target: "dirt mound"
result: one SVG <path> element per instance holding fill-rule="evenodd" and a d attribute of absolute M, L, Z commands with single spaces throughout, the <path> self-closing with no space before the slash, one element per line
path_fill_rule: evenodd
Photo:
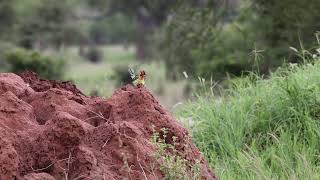
<path fill-rule="evenodd" d="M 41 180 L 70 179 L 164 179 L 165 171 L 160 170 L 163 163 L 162 158 L 155 158 L 154 154 L 157 150 L 150 140 L 153 134 L 160 132 L 162 128 L 166 128 L 168 132 L 165 137 L 164 141 L 169 144 L 173 144 L 179 155 L 188 162 L 187 172 L 191 171 L 193 165 L 197 164 L 200 169 L 199 173 L 203 179 L 216 179 L 197 148 L 192 143 L 186 130 L 164 109 L 146 88 L 136 88 L 129 85 L 117 90 L 110 99 L 85 97 L 75 86 L 68 82 L 41 80 L 34 72 L 22 73 L 21 77 L 10 73 L 0 73 L 0 179 L 37 179 Z M 174 144 L 173 136 L 178 137 Z M 173 153 L 167 150 L 168 154 Z"/>
<path fill-rule="evenodd" d="M 65 90 L 70 91 L 77 95 L 84 95 L 81 91 L 76 88 L 76 86 L 69 81 L 62 81 L 50 80 L 40 79 L 38 75 L 35 73 L 31 71 L 25 71 L 18 75 L 25 81 L 23 82 L 25 82 L 31 86 L 31 88 L 37 92 L 47 91 L 48 90 L 52 88 L 64 89 Z"/>

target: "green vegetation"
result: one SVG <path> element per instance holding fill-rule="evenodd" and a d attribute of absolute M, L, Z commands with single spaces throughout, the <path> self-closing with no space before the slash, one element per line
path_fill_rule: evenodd
<path fill-rule="evenodd" d="M 190 164 L 186 159 L 182 158 L 178 151 L 176 149 L 177 142 L 177 137 L 172 137 L 172 144 L 167 144 L 165 141 L 166 138 L 167 140 L 168 130 L 164 128 L 160 130 L 162 135 L 161 134 L 155 131 L 152 137 L 151 142 L 156 149 L 155 153 L 153 155 L 155 159 L 159 160 L 159 163 L 160 169 L 164 174 L 164 179 L 167 180 L 200 180 L 200 165 L 198 161 L 194 164 Z M 151 166 L 153 172 L 155 169 L 154 164 L 150 165 Z M 190 171 L 189 167 L 191 167 Z"/>
<path fill-rule="evenodd" d="M 252 0 L 250 11 L 257 16 L 254 18 L 249 18 L 252 23 L 252 28 L 254 28 L 257 39 L 256 38 L 257 45 L 259 48 L 267 50 L 266 56 L 268 59 L 267 65 L 279 65 L 282 61 L 277 62 L 274 58 L 277 58 L 287 56 L 290 61 L 294 57 L 288 57 L 288 51 L 287 47 L 290 46 L 299 47 L 300 42 L 303 42 L 306 49 L 310 49 L 317 45 L 314 41 L 314 34 L 320 30 L 320 22 L 319 24 L 320 15 L 318 11 L 320 4 L 318 0 L 310 0 L 307 2 L 296 0 Z M 241 21 L 243 21 L 249 17 L 244 16 Z"/>
<path fill-rule="evenodd" d="M 68 7 L 67 3 L 55 2 L 57 1 L 43 0 L 39 6 L 35 7 L 33 14 L 24 18 L 19 27 L 19 35 L 21 35 L 21 39 L 18 40 L 18 43 L 22 46 L 26 48 L 32 48 L 35 46 L 40 46 L 38 48 L 43 48 L 51 44 L 56 47 L 58 47 L 62 44 L 65 37 L 68 29 L 67 24 L 65 20 L 69 13 Z"/>
<path fill-rule="evenodd" d="M 115 13 L 114 15 L 97 20 L 97 22 L 92 24 L 90 28 L 90 35 L 95 42 L 99 44 L 108 44 L 121 43 L 125 44 L 133 41 L 135 31 L 135 27 L 134 23 L 130 20 L 128 16 L 124 16 L 123 14 L 119 13 Z"/>
<path fill-rule="evenodd" d="M 17 46 L 33 50 L 61 52 L 64 48 L 78 46 L 82 49 L 89 49 L 94 60 L 99 59 L 99 53 L 93 49 L 97 46 L 107 46 L 114 45 L 135 46 L 135 59 L 144 62 L 155 59 L 159 55 L 161 60 L 165 62 L 168 77 L 175 80 L 185 71 L 189 74 L 219 80 L 223 79 L 228 75 L 240 76 L 250 71 L 259 69 L 259 73 L 268 74 L 270 70 L 274 70 L 285 61 L 296 63 L 294 55 L 288 50 L 290 46 L 299 47 L 302 41 L 307 49 L 314 47 L 314 35 L 320 28 L 318 9 L 320 5 L 317 0 L 311 0 L 307 3 L 297 0 L 255 0 L 201 1 L 191 0 L 187 1 L 175 0 L 152 1 L 148 0 L 135 1 L 113 0 L 106 1 L 100 0 L 69 0 L 53 1 L 49 0 L 9 1 L 0 0 L 0 23 L 1 27 L 0 34 L 0 41 L 10 42 Z M 265 58 L 258 65 L 251 60 L 250 53 L 254 50 L 260 51 Z M 81 49 L 78 53 L 83 56 Z"/>
<path fill-rule="evenodd" d="M 8 53 L 5 58 L 5 62 L 9 65 L 10 72 L 19 73 L 26 70 L 30 70 L 35 72 L 39 74 L 42 78 L 46 78 L 50 79 L 61 78 L 63 74 L 64 68 L 65 60 L 57 58 L 55 58 L 43 55 L 38 52 L 32 51 L 27 51 L 22 49 L 18 49 L 16 50 Z"/>
<path fill-rule="evenodd" d="M 231 81 L 231 89 L 223 90 L 222 96 L 213 96 L 209 97 L 199 96 L 196 102 L 190 102 L 177 113 L 190 129 L 194 141 L 209 161 L 220 179 L 320 179 L 319 162 L 320 158 L 320 115 L 320 61 L 319 54 L 313 62 L 307 62 L 303 65 L 291 64 L 279 69 L 267 79 L 262 79 L 255 75 Z"/>
<path fill-rule="evenodd" d="M 16 19 L 16 16 L 13 8 L 10 3 L 10 2 L 4 0 L 0 0 L 0 26 L 2 27 L 0 31 L 0 38 L 4 38 L 5 39 L 9 36 L 5 37 L 5 35 L 9 34 L 11 29 L 9 28 L 13 26 Z"/>
<path fill-rule="evenodd" d="M 318 8 L 320 8 L 320 3 L 316 0 L 305 2 L 297 0 L 257 0 L 235 1 L 230 1 L 230 3 L 222 4 L 190 6 L 186 5 L 176 7 L 174 16 L 164 27 L 164 33 L 161 48 L 163 52 L 167 66 L 170 72 L 169 76 L 174 76 L 176 72 L 180 73 L 186 71 L 191 74 L 196 74 L 206 78 L 223 79 L 228 73 L 239 77 L 245 72 L 260 69 L 260 74 L 268 74 L 270 70 L 274 70 L 278 67 L 282 65 L 284 61 L 296 63 L 294 55 L 289 50 L 289 46 L 300 47 L 302 41 L 306 49 L 311 49 L 315 46 L 314 35 L 320 28 Z M 250 54 L 253 51 L 260 51 L 264 57 L 263 61 L 259 63 L 259 68 L 251 61 Z"/>
<path fill-rule="evenodd" d="M 85 54 L 86 59 L 92 62 L 92 63 L 96 63 L 101 62 L 103 57 L 103 53 L 99 48 L 95 47 L 90 47 L 86 53 Z"/>

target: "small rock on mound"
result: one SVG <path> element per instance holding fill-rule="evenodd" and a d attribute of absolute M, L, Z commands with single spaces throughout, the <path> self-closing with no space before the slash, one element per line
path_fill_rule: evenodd
<path fill-rule="evenodd" d="M 169 144 L 173 144 L 172 137 L 177 137 L 175 145 L 179 155 L 189 163 L 190 167 L 197 162 L 200 167 L 200 172 L 201 179 L 216 179 L 199 151 L 192 143 L 187 131 L 164 109 L 146 88 L 137 88 L 129 85 L 117 90 L 109 100 L 98 97 L 88 97 L 81 93 L 74 85 L 69 82 L 41 80 L 35 73 L 29 72 L 18 75 L 7 73 L 0 73 L 0 179 L 48 179 L 127 179 L 163 179 L 165 175 L 160 167 L 162 162 L 154 156 L 156 149 L 150 139 L 155 132 L 161 132 L 161 129 L 166 128 L 168 132 L 164 141 Z"/>

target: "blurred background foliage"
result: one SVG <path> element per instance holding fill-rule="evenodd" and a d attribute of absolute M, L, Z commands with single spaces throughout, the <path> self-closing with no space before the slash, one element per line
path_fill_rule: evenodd
<path fill-rule="evenodd" d="M 49 79 L 53 78 L 57 79 L 62 78 L 63 73 L 64 69 L 65 60 L 57 58 L 58 57 L 40 55 L 40 53 L 32 51 L 27 51 L 23 49 L 17 49 L 17 50 L 10 52 L 5 55 L 5 59 L 10 71 L 13 72 L 20 73 L 24 71 L 25 70 L 30 70 L 38 73 L 41 77 Z"/>
<path fill-rule="evenodd" d="M 227 72 L 237 76 L 246 71 L 253 70 L 260 68 L 262 73 L 266 74 L 272 69 L 281 65 L 284 60 L 291 62 L 296 60 L 289 51 L 290 46 L 300 48 L 302 43 L 309 46 L 304 49 L 311 49 L 316 43 L 314 34 L 320 29 L 319 16 L 318 10 L 320 5 L 316 0 L 312 0 L 307 2 L 291 0 L 278 1 L 276 0 L 245 0 L 243 1 L 224 1 L 224 4 L 216 4 L 216 8 L 208 8 L 208 6 L 190 7 L 180 8 L 173 17 L 166 27 L 164 46 L 166 50 L 165 59 L 169 68 L 174 72 L 186 70 L 190 72 L 197 73 L 205 77 L 212 76 L 218 78 L 225 76 Z M 249 55 L 254 49 L 263 52 L 263 62 L 258 63 L 260 67 L 256 67 Z"/>
<path fill-rule="evenodd" d="M 41 74 L 43 68 L 58 68 L 43 76 L 53 79 L 61 78 L 73 81 L 88 94 L 94 91 L 101 95 L 107 96 L 118 86 L 128 82 L 126 71 L 127 67 L 146 68 L 148 76 L 153 82 L 148 81 L 150 88 L 163 97 L 170 96 L 171 105 L 189 95 L 194 85 L 192 79 L 204 78 L 219 81 L 248 74 L 249 70 L 265 75 L 285 62 L 298 62 L 295 54 L 289 47 L 313 50 L 317 42 L 315 36 L 320 29 L 320 15 L 318 11 L 320 7 L 318 0 L 301 1 L 297 0 L 163 0 L 139 0 L 135 1 L 121 0 L 31 0 L 22 1 L 16 0 L 0 0 L 0 71 L 18 71 L 31 68 L 25 65 L 31 62 L 33 67 L 41 67 L 47 63 L 41 62 L 50 59 L 45 67 L 32 69 Z M 185 79 L 183 72 L 187 74 L 189 79 Z M 61 66 L 61 58 L 65 62 Z M 29 55 L 36 52 L 37 56 Z"/>

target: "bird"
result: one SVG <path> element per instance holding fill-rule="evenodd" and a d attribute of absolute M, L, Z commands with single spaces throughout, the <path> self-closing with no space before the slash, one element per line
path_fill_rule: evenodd
<path fill-rule="evenodd" d="M 139 88 L 144 86 L 145 85 L 145 81 L 146 73 L 144 70 L 142 70 L 138 73 L 140 74 L 138 75 L 135 74 L 133 69 L 132 68 L 128 68 L 130 69 L 128 70 L 130 74 L 132 81 L 133 79 L 133 84 L 137 87 Z"/>

